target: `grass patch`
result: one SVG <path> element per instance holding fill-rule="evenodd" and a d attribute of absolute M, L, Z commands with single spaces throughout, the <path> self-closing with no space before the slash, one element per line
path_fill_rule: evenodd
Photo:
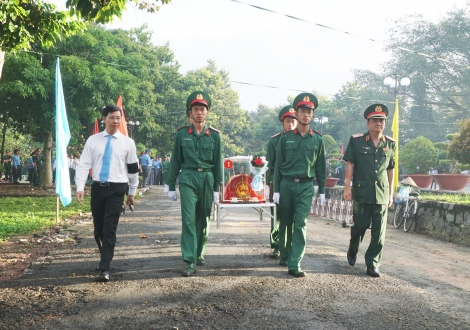
<path fill-rule="evenodd" d="M 29 234 L 37 230 L 46 228 L 50 228 L 55 225 L 56 196 L 48 196 L 46 197 L 6 197 L 0 198 L 0 242 L 7 239 L 12 236 L 24 234 Z M 83 205 L 78 204 L 74 197 L 71 204 L 65 207 L 60 203 L 59 210 L 59 214 L 60 220 L 84 212 L 90 212 L 90 196 L 85 196 Z"/>
<path fill-rule="evenodd" d="M 419 197 L 419 199 L 423 200 L 436 201 L 452 203 L 464 205 L 470 205 L 470 195 L 464 193 L 458 194 L 438 193 L 422 192 Z"/>

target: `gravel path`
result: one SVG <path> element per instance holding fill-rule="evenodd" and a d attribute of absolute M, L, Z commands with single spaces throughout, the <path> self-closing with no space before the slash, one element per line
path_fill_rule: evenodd
<path fill-rule="evenodd" d="M 22 277 L 0 283 L 0 329 L 336 329 L 470 329 L 470 248 L 460 246 L 388 227 L 381 278 L 372 278 L 366 275 L 363 257 L 367 244 L 362 245 L 356 266 L 347 265 L 346 254 L 350 230 L 342 228 L 340 222 L 312 216 L 308 224 L 307 250 L 302 265 L 308 277 L 297 279 L 289 276 L 285 267 L 280 267 L 275 260 L 269 259 L 269 220 L 260 221 L 257 213 L 250 208 L 228 212 L 219 230 L 212 222 L 205 267 L 198 267 L 197 276 L 188 278 L 180 277 L 185 265 L 181 259 L 179 243 L 180 235 L 180 205 L 167 199 L 161 186 L 150 188 L 136 203 L 136 211 L 126 213 L 120 220 L 115 257 L 111 265 L 112 280 L 106 284 L 97 282 L 98 253 L 92 235 L 92 224 L 86 221 L 71 228 L 79 237 L 78 244 L 54 250 L 47 256 L 36 261 Z"/>

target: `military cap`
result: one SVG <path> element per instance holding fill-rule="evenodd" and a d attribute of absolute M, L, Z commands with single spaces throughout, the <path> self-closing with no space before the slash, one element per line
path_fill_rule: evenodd
<path fill-rule="evenodd" d="M 313 94 L 309 93 L 301 93 L 295 98 L 293 103 L 294 107 L 295 111 L 296 110 L 301 107 L 305 108 L 309 108 L 314 110 L 317 109 L 318 105 L 318 101 L 316 97 Z"/>
<path fill-rule="evenodd" d="M 196 91 L 191 94 L 188 98 L 186 103 L 187 107 L 187 113 L 189 117 L 189 115 L 191 106 L 196 105 L 202 105 L 206 106 L 208 110 L 210 109 L 211 105 L 211 99 L 207 93 L 200 91 Z"/>
<path fill-rule="evenodd" d="M 283 121 L 284 118 L 288 117 L 297 119 L 297 117 L 295 113 L 295 111 L 291 105 L 289 105 L 284 107 L 283 107 L 279 113 L 279 120 L 282 121 Z"/>
<path fill-rule="evenodd" d="M 373 104 L 366 109 L 364 113 L 364 117 L 365 119 L 374 118 L 387 118 L 388 114 L 388 108 L 383 104 Z"/>

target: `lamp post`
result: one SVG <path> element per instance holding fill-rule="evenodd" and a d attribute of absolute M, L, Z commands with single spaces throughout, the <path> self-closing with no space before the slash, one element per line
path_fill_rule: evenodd
<path fill-rule="evenodd" d="M 135 121 L 135 122 L 131 120 L 130 119 L 127 123 L 127 125 L 129 129 L 131 134 L 131 138 L 133 138 L 133 130 L 134 126 L 136 129 L 140 124 L 140 122 L 139 121 Z"/>
<path fill-rule="evenodd" d="M 324 116 L 317 116 L 319 117 L 315 117 L 314 120 L 315 123 L 320 123 L 320 134 L 322 134 L 323 123 L 325 123 L 329 121 L 328 117 Z"/>
<path fill-rule="evenodd" d="M 395 108 L 392 126 L 393 137 L 396 141 L 395 163 L 397 164 L 394 170 L 394 184 L 395 190 L 398 186 L 399 174 L 399 111 L 398 100 L 397 95 L 401 92 L 405 91 L 406 87 L 410 85 L 410 79 L 407 77 L 401 77 L 401 80 L 399 75 L 394 74 L 392 77 L 386 77 L 384 80 L 384 85 L 387 86 L 388 91 L 393 93 L 395 102 Z"/>

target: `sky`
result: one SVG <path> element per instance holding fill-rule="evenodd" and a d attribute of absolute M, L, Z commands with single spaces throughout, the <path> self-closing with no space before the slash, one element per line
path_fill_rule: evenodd
<path fill-rule="evenodd" d="M 353 78 L 353 69 L 380 71 L 382 64 L 389 59 L 383 44 L 372 42 L 368 38 L 386 41 L 388 29 L 392 28 L 396 20 L 411 15 L 421 15 L 424 19 L 436 22 L 454 8 L 464 8 L 467 0 L 430 1 L 426 0 L 323 0 L 241 0 L 237 2 L 229 0 L 174 0 L 168 5 L 163 5 L 157 14 L 149 14 L 130 6 L 123 17 L 108 27 L 129 29 L 147 23 L 153 34 L 152 42 L 156 45 L 168 44 L 181 68 L 180 73 L 204 67 L 209 59 L 214 60 L 218 68 L 228 71 L 232 89 L 238 92 L 241 108 L 254 112 L 260 103 L 271 107 L 286 105 L 288 96 L 295 96 L 301 91 L 311 91 L 329 97 L 340 91 L 341 87 Z M 297 17 L 312 23 L 304 22 L 251 7 L 246 4 L 258 6 L 280 13 Z M 52 0 L 60 7 L 64 8 L 65 0 Z M 312 22 L 335 28 L 331 29 L 319 27 Z M 345 31 L 362 37 L 352 36 L 339 31 Z M 239 84 L 235 82 L 243 82 L 259 86 Z M 279 88 L 267 88 L 259 85 L 272 86 Z"/>

